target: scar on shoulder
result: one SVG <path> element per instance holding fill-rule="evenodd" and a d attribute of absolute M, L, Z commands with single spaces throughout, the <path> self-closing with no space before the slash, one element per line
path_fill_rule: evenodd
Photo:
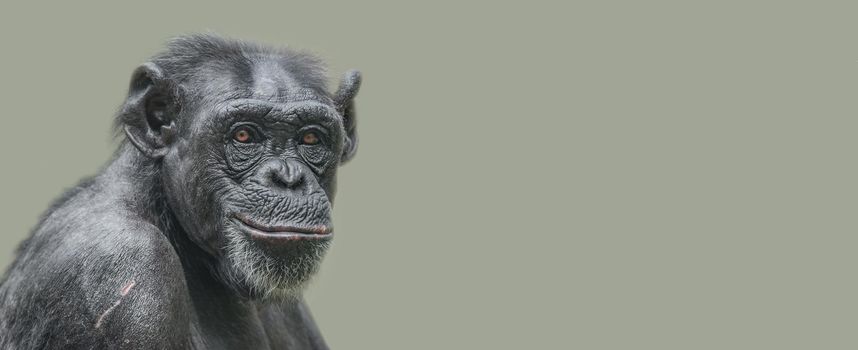
<path fill-rule="evenodd" d="M 136 281 L 132 280 L 125 285 L 120 289 L 120 297 L 107 309 L 98 317 L 95 324 L 95 328 L 100 328 L 104 320 L 114 309 L 120 305 L 124 297 L 128 295 L 133 287 L 136 285 Z"/>

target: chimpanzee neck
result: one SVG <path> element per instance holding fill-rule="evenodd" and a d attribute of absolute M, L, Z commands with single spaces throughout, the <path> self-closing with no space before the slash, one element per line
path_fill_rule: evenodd
<path fill-rule="evenodd" d="M 127 204 L 127 209 L 142 219 L 151 223 L 164 230 L 161 216 L 167 208 L 166 201 L 162 194 L 163 190 L 161 183 L 159 171 L 159 165 L 156 160 L 150 159 L 145 156 L 128 142 L 124 141 L 118 148 L 111 163 L 110 162 L 99 177 L 106 181 L 99 181 L 111 187 L 107 190 L 120 197 L 120 201 Z"/>
<path fill-rule="evenodd" d="M 126 141 L 119 148 L 112 163 L 107 168 L 102 176 L 110 177 L 119 188 L 111 189 L 113 193 L 117 193 L 133 214 L 157 227 L 172 244 L 183 261 L 186 269 L 206 264 L 200 259 L 214 259 L 192 242 L 172 211 L 167 199 L 163 194 L 166 193 L 161 176 L 159 161 L 148 158 Z"/>

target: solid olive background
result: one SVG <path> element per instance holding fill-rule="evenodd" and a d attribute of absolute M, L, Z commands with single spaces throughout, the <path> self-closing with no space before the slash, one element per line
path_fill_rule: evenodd
<path fill-rule="evenodd" d="M 328 60 L 333 83 L 347 68 L 361 69 L 365 79 L 358 101 L 360 147 L 357 158 L 342 169 L 335 213 L 338 237 L 307 297 L 325 337 L 335 349 L 855 349 L 858 323 L 856 160 L 856 9 L 832 2 L 753 1 L 685 2 L 591 2 L 562 5 L 533 1 L 520 4 L 447 2 L 235 3 L 229 6 L 206 3 L 139 1 L 94 6 L 78 3 L 0 5 L 0 100 L 2 107 L 0 214 L 4 227 L 0 257 L 4 266 L 49 203 L 81 178 L 95 173 L 109 158 L 116 141 L 111 138 L 111 118 L 123 100 L 132 70 L 174 35 L 210 30 L 233 37 L 309 50 Z"/>

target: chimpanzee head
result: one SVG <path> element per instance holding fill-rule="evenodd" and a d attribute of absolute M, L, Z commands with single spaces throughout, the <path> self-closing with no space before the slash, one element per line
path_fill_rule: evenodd
<path fill-rule="evenodd" d="M 210 35 L 194 35 L 173 40 L 165 52 L 155 56 L 133 73 L 128 99 L 120 113 L 119 123 L 129 140 L 156 168 L 168 209 L 189 239 L 210 257 L 212 271 L 226 286 L 251 297 L 294 296 L 315 272 L 333 236 L 331 213 L 337 168 L 355 155 L 357 141 L 353 100 L 360 86 L 360 75 L 355 70 L 346 74 L 337 92 L 332 95 L 327 91 L 325 71 L 320 60 L 310 55 L 285 49 L 274 49 L 225 39 Z"/>

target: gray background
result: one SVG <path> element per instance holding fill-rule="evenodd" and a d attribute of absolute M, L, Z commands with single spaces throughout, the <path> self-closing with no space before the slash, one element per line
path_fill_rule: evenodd
<path fill-rule="evenodd" d="M 348 68 L 361 68 L 366 78 L 358 103 L 362 144 L 356 159 L 342 170 L 335 216 L 339 234 L 318 278 L 306 295 L 329 342 L 335 349 L 855 349 L 858 312 L 856 273 L 856 63 L 856 8 L 833 2 L 749 1 L 688 2 L 596 1 L 563 6 L 546 2 L 520 4 L 446 2 L 263 3 L 242 1 L 228 6 L 202 3 L 141 1 L 93 6 L 77 2 L 0 4 L 0 101 L 2 105 L 0 217 L 4 225 L 0 261 L 4 267 L 48 203 L 81 178 L 95 173 L 108 159 L 116 142 L 110 136 L 111 117 L 123 99 L 131 71 L 173 35 L 210 30 L 220 34 L 313 51 L 329 61 L 333 80 Z"/>

